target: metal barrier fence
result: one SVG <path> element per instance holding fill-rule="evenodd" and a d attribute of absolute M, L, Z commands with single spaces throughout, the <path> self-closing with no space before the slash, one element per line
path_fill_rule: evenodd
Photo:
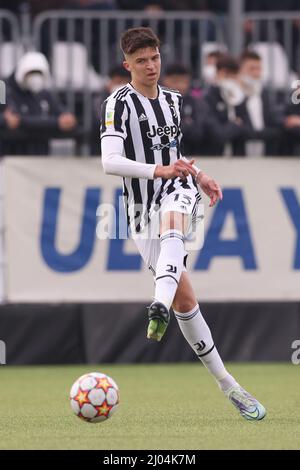
<path fill-rule="evenodd" d="M 6 77 L 12 72 L 16 65 L 18 59 L 22 53 L 20 45 L 20 29 L 18 20 L 16 16 L 8 11 L 0 9 L 0 77 Z"/>
<path fill-rule="evenodd" d="M 84 130 L 88 132 L 91 128 L 92 111 L 91 92 L 99 91 L 104 85 L 104 80 L 112 66 L 121 63 L 123 59 L 119 44 L 121 33 L 129 27 L 149 26 L 158 34 L 162 41 L 161 51 L 163 67 L 174 61 L 183 63 L 192 69 L 194 76 L 201 78 L 201 55 L 202 45 L 209 40 L 224 43 L 224 37 L 222 25 L 217 15 L 201 14 L 194 12 L 167 12 L 156 15 L 150 15 L 144 12 L 134 12 L 58 11 L 51 11 L 39 15 L 36 19 L 33 26 L 33 40 L 35 48 L 42 51 L 49 59 L 55 86 L 66 91 L 67 104 L 71 111 L 75 109 L 77 92 L 81 92 L 84 97 L 82 104 Z"/>
<path fill-rule="evenodd" d="M 242 48 L 250 47 L 257 51 L 262 58 L 265 66 L 265 73 L 264 80 L 272 88 L 279 90 L 289 89 L 292 81 L 297 78 L 297 75 L 300 71 L 300 14 L 283 12 L 267 13 L 258 12 L 243 15 L 244 34 L 242 36 Z"/>
<path fill-rule="evenodd" d="M 0 77 L 7 76 L 12 72 L 18 58 L 29 45 L 45 54 L 50 62 L 54 88 L 65 93 L 67 107 L 74 112 L 79 106 L 84 132 L 89 133 L 92 123 L 92 95 L 103 88 L 107 74 L 111 67 L 122 61 L 122 55 L 119 45 L 120 36 L 126 28 L 140 26 L 150 26 L 159 36 L 162 42 L 161 52 L 163 67 L 175 61 L 182 63 L 190 67 L 195 78 L 201 79 L 202 62 L 207 43 L 221 45 L 236 53 L 246 47 L 251 47 L 261 55 L 264 63 L 264 80 L 272 89 L 289 92 L 291 82 L 297 78 L 296 71 L 300 70 L 300 14 L 280 12 L 272 13 L 253 13 L 222 16 L 196 12 L 160 12 L 155 14 L 143 11 L 49 11 L 39 14 L 31 25 L 28 18 L 19 20 L 12 14 L 5 10 L 0 10 Z"/>
<path fill-rule="evenodd" d="M 105 77 L 111 67 L 123 59 L 119 46 L 120 35 L 126 28 L 144 25 L 152 27 L 162 40 L 162 49 L 163 63 L 166 65 L 174 61 L 184 63 L 192 69 L 194 77 L 201 78 L 202 47 L 204 43 L 213 42 L 225 45 L 236 52 L 247 46 L 259 45 L 259 49 L 267 61 L 270 72 L 270 83 L 276 86 L 276 74 L 281 74 L 283 86 L 288 84 L 288 73 L 291 69 L 300 71 L 300 14 L 282 12 L 268 13 L 259 12 L 240 15 L 239 27 L 243 33 L 232 37 L 230 16 L 221 17 L 217 15 L 194 12 L 162 12 L 151 14 L 141 11 L 132 12 L 122 11 L 101 12 L 97 11 L 48 11 L 37 16 L 31 26 L 27 20 L 32 47 L 45 53 L 50 61 L 54 75 L 54 84 L 59 88 L 81 90 L 85 88 L 97 91 L 102 83 L 101 77 Z M 0 77 L 7 76 L 16 63 L 18 57 L 29 45 L 29 39 L 25 36 L 24 19 L 19 19 L 9 11 L 0 9 Z M 59 62 L 59 58 L 66 58 L 64 62 Z M 279 67 L 284 59 L 284 68 Z M 86 65 L 81 71 L 79 65 Z M 76 74 L 72 73 L 76 67 Z"/>
<path fill-rule="evenodd" d="M 216 15 L 193 12 L 160 12 L 154 15 L 141 11 L 111 11 L 107 12 L 89 11 L 51 11 L 39 15 L 35 20 L 33 30 L 35 47 L 40 50 L 47 48 L 43 40 L 48 38 L 51 45 L 63 40 L 69 43 L 79 42 L 84 45 L 87 51 L 88 57 L 100 75 L 107 75 L 110 67 L 123 60 L 119 45 L 120 36 L 125 29 L 132 27 L 149 26 L 159 35 L 163 42 L 162 51 L 165 63 L 169 63 L 175 60 L 184 63 L 193 69 L 196 76 L 200 77 L 201 65 L 201 48 L 204 42 L 214 40 L 223 44 L 224 37 L 221 19 Z M 72 59 L 72 54 L 70 54 L 70 64 Z"/>

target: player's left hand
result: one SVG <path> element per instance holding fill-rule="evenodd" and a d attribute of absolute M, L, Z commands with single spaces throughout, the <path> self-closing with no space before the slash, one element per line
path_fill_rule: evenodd
<path fill-rule="evenodd" d="M 218 183 L 209 176 L 203 172 L 201 170 L 197 176 L 197 181 L 199 184 L 204 193 L 210 198 L 210 202 L 209 206 L 212 207 L 215 205 L 218 200 L 222 200 L 223 196 L 222 191 Z"/>

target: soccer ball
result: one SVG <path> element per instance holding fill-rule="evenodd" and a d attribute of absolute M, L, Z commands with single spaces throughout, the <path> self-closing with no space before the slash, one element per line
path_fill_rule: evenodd
<path fill-rule="evenodd" d="M 108 376 L 102 373 L 93 372 L 84 375 L 77 379 L 73 385 L 70 392 L 70 399 L 72 409 L 77 416 L 87 422 L 95 423 L 103 421 L 111 417 L 117 409 L 119 404 L 119 390 L 117 384 Z"/>

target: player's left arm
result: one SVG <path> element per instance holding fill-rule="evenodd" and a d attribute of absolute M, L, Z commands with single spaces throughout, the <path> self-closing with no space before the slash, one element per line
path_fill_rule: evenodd
<path fill-rule="evenodd" d="M 219 184 L 212 178 L 194 164 L 194 160 L 190 161 L 184 157 L 182 159 L 187 162 L 191 163 L 196 172 L 196 181 L 204 193 L 210 198 L 210 202 L 209 206 L 212 207 L 215 205 L 218 200 L 222 200 L 223 196 L 221 188 Z"/>
<path fill-rule="evenodd" d="M 210 198 L 210 202 L 209 206 L 211 207 L 215 205 L 216 204 L 218 200 L 222 200 L 223 196 L 221 188 L 219 184 L 212 178 L 201 170 L 200 171 L 197 175 L 197 182 L 201 188 L 204 193 Z"/>
<path fill-rule="evenodd" d="M 216 204 L 218 200 L 222 200 L 223 196 L 221 188 L 219 184 L 212 178 L 194 164 L 195 160 L 189 160 L 185 157 L 181 157 L 182 160 L 191 164 L 196 172 L 195 178 L 197 183 L 205 194 L 210 198 L 210 202 L 209 206 L 212 207 Z M 180 114 L 180 118 L 182 111 L 182 98 L 179 106 Z"/>

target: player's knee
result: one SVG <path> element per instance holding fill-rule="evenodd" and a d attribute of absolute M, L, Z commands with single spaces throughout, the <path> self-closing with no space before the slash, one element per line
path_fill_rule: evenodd
<path fill-rule="evenodd" d="M 191 311 L 195 306 L 197 302 L 193 296 L 184 295 L 180 295 L 180 296 L 175 295 L 175 297 L 172 305 L 173 309 L 177 312 L 183 313 Z"/>

